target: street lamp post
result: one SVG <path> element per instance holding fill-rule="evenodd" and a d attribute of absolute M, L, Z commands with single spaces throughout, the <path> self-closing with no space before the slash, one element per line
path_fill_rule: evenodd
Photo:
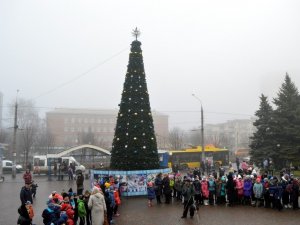
<path fill-rule="evenodd" d="M 205 153 L 204 138 L 204 121 L 203 110 L 202 101 L 194 94 L 191 95 L 196 98 L 200 103 L 201 107 L 201 144 L 202 152 L 200 164 L 205 162 Z"/>
<path fill-rule="evenodd" d="M 12 172 L 12 177 L 15 178 L 16 176 L 16 145 L 16 139 L 18 127 L 17 123 L 18 109 L 18 94 L 19 90 L 17 90 L 16 100 L 15 105 L 14 120 L 13 135 L 12 152 L 13 161 Z M 25 168 L 26 170 L 26 167 Z"/>

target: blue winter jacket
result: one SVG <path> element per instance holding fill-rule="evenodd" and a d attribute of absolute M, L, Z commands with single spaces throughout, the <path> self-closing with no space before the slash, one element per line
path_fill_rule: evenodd
<path fill-rule="evenodd" d="M 155 198 L 156 197 L 154 188 L 152 187 L 147 187 L 147 191 L 148 199 L 151 200 Z"/>

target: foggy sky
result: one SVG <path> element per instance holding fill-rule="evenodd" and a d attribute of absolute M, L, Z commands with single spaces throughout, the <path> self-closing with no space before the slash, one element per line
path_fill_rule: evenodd
<path fill-rule="evenodd" d="M 130 45 L 134 39 L 130 32 L 137 26 L 140 30 L 145 69 L 151 109 L 170 115 L 170 127 L 176 126 L 186 129 L 200 126 L 200 103 L 191 96 L 193 92 L 201 99 L 204 109 L 205 123 L 219 123 L 231 119 L 249 118 L 259 108 L 259 96 L 263 93 L 271 99 L 276 95 L 287 71 L 290 75 L 292 80 L 300 89 L 300 13 L 300 2 L 287 0 L 249 1 L 236 0 L 202 1 L 150 0 L 103 1 L 99 0 L 91 1 L 65 0 L 31 1 L 0 0 L 0 75 L 1 81 L 0 90 L 4 95 L 4 106 L 15 99 L 18 88 L 20 97 L 34 100 L 40 111 L 48 111 L 58 107 L 110 109 L 117 109 L 120 102 L 129 57 Z"/>

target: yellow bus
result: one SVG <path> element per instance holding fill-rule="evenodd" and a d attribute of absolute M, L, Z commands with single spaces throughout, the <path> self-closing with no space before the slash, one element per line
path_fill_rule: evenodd
<path fill-rule="evenodd" d="M 202 162 L 202 147 L 200 146 L 195 146 L 197 147 L 180 150 L 170 150 L 169 153 L 169 159 L 168 166 L 171 168 L 185 169 L 190 168 L 199 168 L 200 166 L 200 162 Z M 205 146 L 205 159 L 204 161 L 212 163 L 213 165 L 217 167 L 222 166 L 227 166 L 229 163 L 229 150 L 225 148 L 218 148 L 213 145 L 210 144 Z"/>

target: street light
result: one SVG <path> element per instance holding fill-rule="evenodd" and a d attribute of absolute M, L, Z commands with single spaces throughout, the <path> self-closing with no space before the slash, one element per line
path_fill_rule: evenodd
<path fill-rule="evenodd" d="M 14 161 L 12 168 L 12 177 L 15 178 L 16 176 L 16 155 L 17 157 L 16 152 L 16 139 L 18 127 L 17 122 L 18 118 L 17 120 L 18 111 L 17 113 L 18 109 L 18 96 L 19 90 L 17 90 L 15 106 L 14 123 L 13 137 L 12 150 L 12 155 L 14 159 L 13 161 Z M 26 170 L 26 166 L 25 164 L 25 168 Z"/>
<path fill-rule="evenodd" d="M 202 101 L 194 94 L 192 94 L 193 97 L 197 99 L 200 103 L 201 107 L 201 142 L 202 154 L 201 158 L 203 159 L 200 161 L 200 165 L 202 160 L 202 164 L 203 163 L 205 162 L 205 153 L 204 138 L 204 123 L 203 112 Z"/>

